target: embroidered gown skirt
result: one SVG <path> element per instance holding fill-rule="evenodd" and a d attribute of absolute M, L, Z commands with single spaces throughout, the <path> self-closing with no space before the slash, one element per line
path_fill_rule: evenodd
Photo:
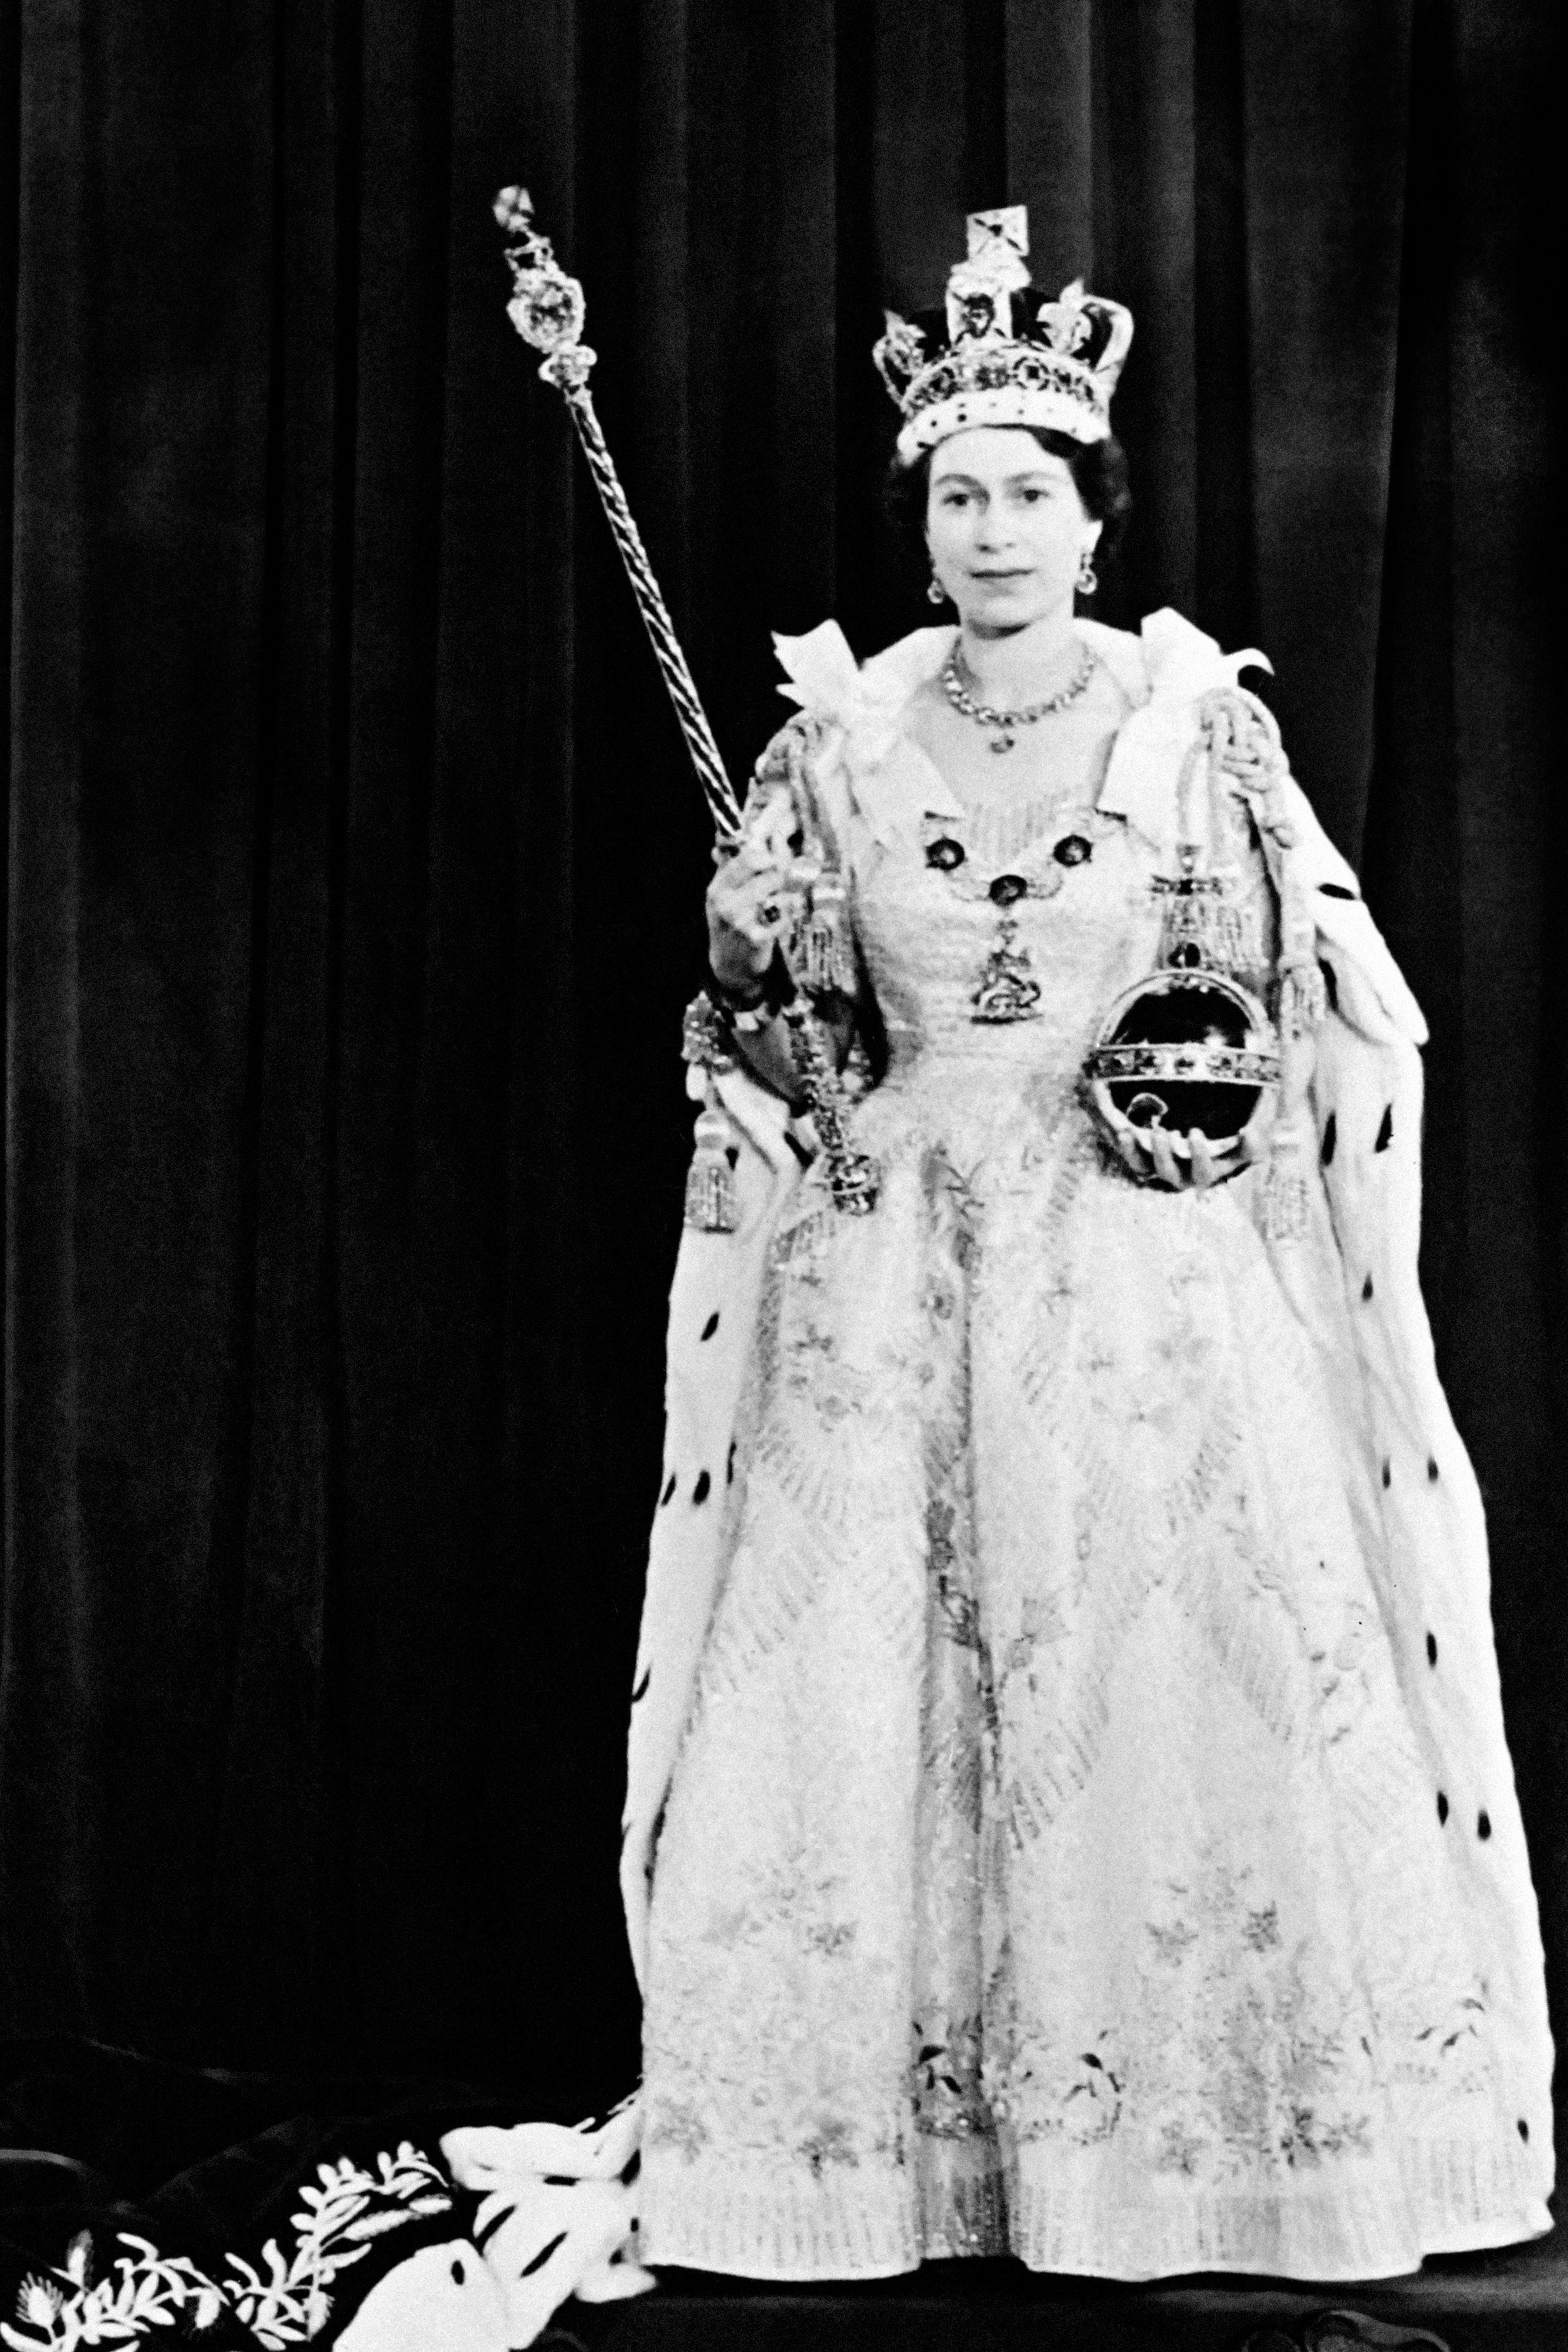
<path fill-rule="evenodd" d="M 856 921 L 890 1043 L 889 1074 L 857 1113 L 858 1141 L 881 1163 L 882 1196 L 869 1217 L 838 1217 L 812 1181 L 774 1243 L 726 1495 L 726 1563 L 656 1853 L 646 2004 L 642 2233 L 646 2259 L 783 2279 L 897 2273 L 935 2255 L 1013 2252 L 1037 2269 L 1135 2278 L 1215 2268 L 1326 2278 L 1402 2273 L 1428 2252 L 1513 2241 L 1551 2226 L 1491 2029 L 1489 1983 L 1405 1690 L 1427 1660 L 1403 1655 L 1389 1631 L 1382 1508 L 1342 1270 L 1322 1198 L 1284 1276 L 1258 1231 L 1258 1173 L 1198 1195 L 1138 1188 L 1103 1159 L 1076 1084 L 1099 1015 L 1155 958 L 1147 854 L 1121 824 L 1081 810 L 1063 822 L 1093 853 L 1065 867 L 1044 842 L 1032 869 L 1051 891 L 1013 909 L 1044 991 L 1040 1018 L 988 1027 L 971 1015 L 998 914 L 927 866 L 918 835 L 879 850 L 856 879 Z"/>

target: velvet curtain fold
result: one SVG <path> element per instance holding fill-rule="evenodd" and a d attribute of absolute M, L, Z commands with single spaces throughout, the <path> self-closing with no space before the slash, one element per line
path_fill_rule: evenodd
<path fill-rule="evenodd" d="M 0 2016 L 11 2032 L 69 2031 L 213 2063 L 463 2066 L 586 2106 L 634 2079 L 637 2021 L 615 1896 L 625 1706 L 659 1443 L 662 1319 L 689 1128 L 675 1045 L 702 961 L 703 814 L 564 416 L 509 328 L 493 190 L 520 177 L 587 299 L 601 417 L 736 777 L 780 719 L 768 636 L 837 614 L 862 654 L 928 615 L 879 520 L 893 417 L 868 362 L 881 310 L 934 299 L 973 206 L 1026 202 L 1039 282 L 1083 275 L 1138 319 L 1118 410 L 1139 509 L 1104 618 L 1173 603 L 1229 644 L 1266 647 L 1287 746 L 1432 1015 L 1426 1263 L 1443 1369 L 1489 1499 L 1505 1694 L 1562 2007 L 1568 1908 L 1563 1786 L 1563 1026 L 1558 594 L 1563 520 L 1548 325 L 1563 260 L 1552 133 L 1563 86 L 1553 0 L 247 0 L 176 23 L 151 0 L 12 0 L 0 37 L 0 424 L 9 643 L 4 1614 L 0 1635 Z"/>

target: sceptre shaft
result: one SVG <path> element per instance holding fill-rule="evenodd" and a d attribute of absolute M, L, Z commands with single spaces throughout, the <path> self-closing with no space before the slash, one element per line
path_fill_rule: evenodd
<path fill-rule="evenodd" d="M 546 238 L 533 227 L 531 202 L 526 190 L 511 186 L 500 192 L 494 208 L 497 220 L 514 242 L 506 250 L 515 286 L 507 312 L 521 339 L 547 355 L 538 373 L 563 393 L 648 634 L 658 664 L 722 844 L 735 840 L 741 830 L 741 810 L 597 419 L 587 377 L 597 354 L 581 341 L 585 312 L 582 284 L 563 272 Z"/>
<path fill-rule="evenodd" d="M 522 187 L 508 187 L 495 198 L 495 217 L 511 240 L 505 250 L 514 281 L 508 314 L 521 339 L 547 354 L 538 373 L 563 393 L 650 639 L 658 665 L 710 812 L 721 850 L 734 846 L 742 830 L 740 806 L 597 419 L 587 379 L 597 354 L 581 340 L 585 319 L 584 290 L 556 262 L 551 242 L 534 227 L 531 197 Z M 800 985 L 784 1011 L 795 1067 L 820 1144 L 834 1201 L 847 1213 L 864 1214 L 875 1204 L 878 1180 L 871 1161 L 852 1148 L 844 1126 L 845 1096 L 839 1076 L 811 1017 Z"/>

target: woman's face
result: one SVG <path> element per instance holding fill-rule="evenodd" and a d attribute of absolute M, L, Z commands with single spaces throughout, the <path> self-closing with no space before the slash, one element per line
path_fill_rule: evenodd
<path fill-rule="evenodd" d="M 931 464 L 926 528 L 933 571 L 967 625 L 982 633 L 1006 634 L 1071 604 L 1082 555 L 1097 544 L 1102 526 L 1085 510 L 1068 464 L 1021 428 L 985 426 L 956 434 L 936 446 Z"/>

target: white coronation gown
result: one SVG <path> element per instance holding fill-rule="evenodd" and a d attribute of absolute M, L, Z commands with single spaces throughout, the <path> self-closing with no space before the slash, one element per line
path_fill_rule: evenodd
<path fill-rule="evenodd" d="M 853 1115 L 882 1183 L 872 1215 L 843 1217 L 764 1136 L 742 1234 L 691 1236 L 672 1312 L 671 1446 L 638 1678 L 661 1761 L 633 1745 L 632 1840 L 649 1869 L 640 2204 L 643 2259 L 788 2279 L 893 2273 L 933 2255 L 1014 2252 L 1036 2268 L 1133 2278 L 1213 2268 L 1330 2279 L 1405 2273 L 1426 2252 L 1506 2242 L 1550 2227 L 1550 2062 L 1533 1900 L 1499 1711 L 1479 1500 L 1432 1368 L 1414 1276 L 1419 1021 L 1341 864 L 1302 808 L 1338 1005 L 1320 1056 L 1311 1229 L 1304 1243 L 1265 1239 L 1259 1171 L 1201 1194 L 1140 1188 L 1107 1159 L 1089 1123 L 1078 1075 L 1105 1006 L 1155 962 L 1173 767 L 1195 687 L 1233 673 L 1187 625 L 1162 614 L 1140 641 L 1089 629 L 1105 662 L 1079 721 L 1083 781 L 1048 817 L 998 793 L 966 808 L 898 722 L 949 640 L 927 631 L 856 677 L 826 631 L 784 649 L 820 723 L 815 774 L 852 880 L 853 924 L 889 1042 L 888 1075 Z M 1038 1019 L 977 1024 L 972 997 L 999 930 L 985 881 L 1003 866 L 1040 885 L 1012 909 L 1044 992 Z M 927 861 L 933 838 L 963 843 L 956 874 Z"/>

